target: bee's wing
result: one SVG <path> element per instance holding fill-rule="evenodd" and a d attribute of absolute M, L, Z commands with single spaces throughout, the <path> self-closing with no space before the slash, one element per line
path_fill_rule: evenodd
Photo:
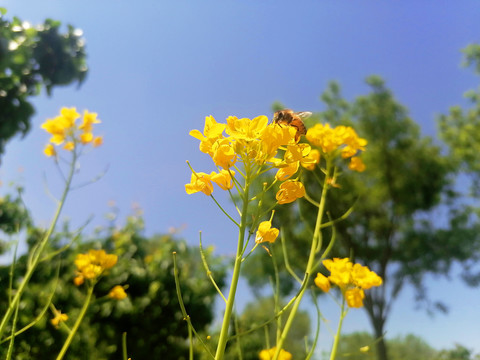
<path fill-rule="evenodd" d="M 306 118 L 310 117 L 312 114 L 312 112 L 304 111 L 300 112 L 297 112 L 296 115 L 297 115 L 301 118 L 303 119 Z"/>

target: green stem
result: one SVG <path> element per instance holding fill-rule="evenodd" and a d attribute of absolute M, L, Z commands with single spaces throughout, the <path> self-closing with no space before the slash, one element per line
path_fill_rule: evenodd
<path fill-rule="evenodd" d="M 327 161 L 326 173 L 321 196 L 316 222 L 314 233 L 313 235 L 311 247 L 305 273 L 306 278 L 305 281 L 307 284 L 311 276 L 311 273 L 314 267 L 316 251 L 318 245 L 321 240 L 321 230 L 322 220 L 324 212 L 327 192 L 329 186 L 327 182 L 331 171 L 331 161 Z M 286 323 L 278 342 L 277 341 L 276 351 L 272 360 L 277 360 L 281 351 L 299 307 L 306 289 L 306 285 L 301 291 L 298 296 L 287 319 Z"/>
<path fill-rule="evenodd" d="M 69 191 L 71 186 L 71 182 L 73 178 L 76 163 L 77 155 L 74 151 L 68 176 L 66 180 L 65 187 L 52 222 L 47 232 L 36 249 L 31 262 L 15 295 L 8 307 L 4 315 L 0 324 L 0 340 L 11 316 L 25 289 L 37 266 L 50 237 L 54 230 Z"/>
<path fill-rule="evenodd" d="M 62 348 L 56 359 L 57 360 L 62 360 L 65 355 L 73 339 L 73 338 L 77 331 L 85 315 L 91 301 L 92 295 L 93 295 L 94 285 L 92 284 L 89 289 L 87 295 L 87 297 L 78 317 L 72 329 L 69 334 L 69 335 Z"/>
<path fill-rule="evenodd" d="M 335 359 L 338 346 L 341 332 L 342 324 L 347 312 L 345 310 L 345 301 L 343 301 L 341 307 L 341 315 L 340 317 L 336 335 L 335 335 L 331 353 L 330 358 L 330 360 L 334 360 Z"/>
<path fill-rule="evenodd" d="M 223 360 L 226 345 L 228 338 L 228 332 L 237 288 L 241 267 L 244 248 L 245 234 L 247 226 L 247 213 L 248 211 L 250 178 L 247 170 L 247 175 L 245 189 L 243 195 L 242 215 L 241 220 L 238 239 L 236 256 L 235 260 L 233 273 L 229 292 L 225 311 L 216 353 L 215 360 Z"/>

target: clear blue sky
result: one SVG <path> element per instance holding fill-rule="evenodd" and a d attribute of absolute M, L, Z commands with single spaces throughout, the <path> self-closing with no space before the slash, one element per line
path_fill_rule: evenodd
<path fill-rule="evenodd" d="M 50 17 L 83 29 L 87 43 L 89 75 L 84 85 L 78 90 L 73 87 L 55 89 L 52 97 L 41 96 L 34 100 L 37 112 L 33 120 L 33 129 L 24 140 L 17 139 L 8 144 L 0 172 L 1 182 L 19 181 L 26 187 L 25 200 L 39 224 L 48 224 L 55 206 L 45 192 L 42 176 L 46 174 L 49 184 L 54 190 L 58 179 L 51 162 L 41 152 L 48 137 L 39 127 L 46 118 L 56 115 L 63 105 L 97 112 L 103 123 L 98 128 L 105 136 L 105 145 L 83 159 L 79 180 L 86 180 L 109 166 L 107 174 L 101 181 L 72 193 L 64 212 L 78 225 L 94 213 L 93 225 L 103 225 L 109 200 L 115 200 L 121 211 L 120 218 L 128 215 L 133 202 L 144 208 L 147 234 L 166 232 L 171 227 L 187 226 L 182 234 L 192 245 L 197 243 L 197 231 L 202 230 L 205 243 L 216 245 L 218 254 L 232 254 L 235 248 L 236 235 L 234 230 L 209 199 L 201 194 L 186 196 L 184 186 L 191 176 L 185 161 L 189 159 L 196 170 L 208 172 L 214 170 L 210 159 L 198 151 L 198 142 L 188 135 L 189 129 L 203 129 L 204 117 L 211 114 L 219 121 L 230 115 L 251 117 L 262 114 L 270 115 L 271 102 L 279 100 L 292 109 L 314 111 L 323 109 L 319 97 L 330 79 L 339 81 L 348 100 L 367 92 L 364 78 L 374 73 L 384 77 L 399 101 L 409 108 L 412 117 L 420 123 L 424 134 L 435 135 L 435 115 L 446 112 L 450 105 L 464 103 L 462 93 L 479 84 L 470 71 L 460 68 L 461 49 L 471 42 L 480 42 L 480 4 L 476 1 L 308 1 L 204 1 L 190 2 L 147 0 L 135 2 L 106 0 L 66 1 L 8 0 L 0 5 L 7 8 L 8 14 L 36 24 Z M 407 290 L 396 304 L 387 326 L 389 336 L 411 332 L 421 336 L 437 348 L 452 347 L 455 341 L 480 351 L 479 308 L 480 289 L 467 289 L 454 277 L 453 283 L 431 277 L 429 284 L 432 298 L 444 300 L 451 308 L 450 315 L 431 318 L 414 309 L 413 294 Z M 355 311 L 346 320 L 345 331 L 370 329 L 362 311 Z"/>

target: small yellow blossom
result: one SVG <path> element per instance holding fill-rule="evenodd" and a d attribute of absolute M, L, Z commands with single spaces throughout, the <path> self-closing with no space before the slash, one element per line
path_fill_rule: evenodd
<path fill-rule="evenodd" d="M 222 134 L 226 126 L 225 124 L 217 123 L 213 116 L 207 116 L 205 119 L 204 131 L 203 134 L 198 130 L 194 130 L 190 131 L 189 135 L 201 141 L 200 146 L 200 151 L 212 155 L 212 146 L 216 140 L 222 138 L 223 136 Z"/>
<path fill-rule="evenodd" d="M 323 261 L 324 266 L 332 273 L 328 278 L 331 282 L 335 284 L 341 288 L 345 288 L 352 283 L 351 278 L 351 270 L 353 265 L 347 257 L 342 259 L 338 258 L 334 258 L 333 260 L 328 259 Z"/>
<path fill-rule="evenodd" d="M 213 191 L 213 186 L 211 182 L 211 178 L 210 175 L 202 172 L 195 172 L 197 173 L 192 173 L 191 178 L 191 182 L 185 185 L 185 189 L 187 194 L 191 194 L 199 192 L 203 192 L 205 195 L 210 196 Z"/>
<path fill-rule="evenodd" d="M 279 230 L 271 227 L 271 221 L 264 221 L 259 224 L 255 239 L 256 244 L 265 242 L 274 243 L 279 234 Z"/>
<path fill-rule="evenodd" d="M 80 135 L 80 140 L 82 144 L 86 144 L 92 142 L 94 137 L 93 138 L 93 134 L 90 132 L 85 132 L 81 134 Z"/>
<path fill-rule="evenodd" d="M 276 351 L 276 347 L 272 347 L 274 348 L 262 350 L 259 354 L 259 359 L 262 360 L 272 360 L 274 356 Z M 278 357 L 278 360 L 291 360 L 292 358 L 292 354 L 282 349 Z"/>
<path fill-rule="evenodd" d="M 292 176 L 298 171 L 299 167 L 299 161 L 291 163 L 290 164 L 284 167 L 281 168 L 280 167 L 275 176 L 276 179 L 280 181 L 284 181 L 288 179 Z"/>
<path fill-rule="evenodd" d="M 111 268 L 116 264 L 118 259 L 117 255 L 112 254 L 108 254 L 103 250 L 90 250 L 85 254 L 78 254 L 75 260 L 75 264 L 77 268 L 77 275 L 73 282 L 78 286 L 82 284 L 85 279 L 95 279 L 102 275 L 105 271 Z"/>
<path fill-rule="evenodd" d="M 367 267 L 359 264 L 355 264 L 352 269 L 352 275 L 353 283 L 357 286 L 364 289 L 369 289 L 374 286 L 378 286 L 382 285 L 382 278 L 372 271 Z"/>
<path fill-rule="evenodd" d="M 314 279 L 314 283 L 323 291 L 325 292 L 329 292 L 331 286 L 330 282 L 327 277 L 320 273 L 317 273 L 317 277 Z"/>
<path fill-rule="evenodd" d="M 371 349 L 370 348 L 367 344 L 367 346 L 360 347 L 359 351 L 365 353 L 367 352 Z"/>
<path fill-rule="evenodd" d="M 75 147 L 75 146 L 74 142 L 70 141 L 68 143 L 67 141 L 63 147 L 64 149 L 68 151 L 72 151 Z"/>
<path fill-rule="evenodd" d="M 228 171 L 223 169 L 218 173 L 212 172 L 210 177 L 211 181 L 215 183 L 223 190 L 227 190 L 232 189 L 234 185 L 232 177 L 235 173 L 234 171 Z"/>
<path fill-rule="evenodd" d="M 185 189 L 187 194 L 191 194 L 199 192 L 202 192 L 208 196 L 212 194 L 213 190 L 213 186 L 212 182 L 217 184 L 221 189 L 226 190 L 230 189 L 234 187 L 232 176 L 236 173 L 233 171 L 229 171 L 222 169 L 220 173 L 212 172 L 208 174 L 201 172 L 193 172 L 191 176 L 191 182 L 185 185 Z"/>
<path fill-rule="evenodd" d="M 363 300 L 365 296 L 364 293 L 363 289 L 357 288 L 352 288 L 354 289 L 349 289 L 345 291 L 344 295 L 347 303 L 349 307 L 354 308 L 359 308 L 363 307 Z"/>
<path fill-rule="evenodd" d="M 51 324 L 56 328 L 59 328 L 61 322 L 68 320 L 68 315 L 66 314 L 62 314 L 60 310 L 56 310 L 55 312 L 55 316 L 54 318 L 50 320 Z"/>
<path fill-rule="evenodd" d="M 366 168 L 366 167 L 361 158 L 356 156 L 351 158 L 349 166 L 348 166 L 350 170 L 361 172 L 363 172 Z"/>
<path fill-rule="evenodd" d="M 89 133 L 91 132 L 93 128 L 93 124 L 97 124 L 102 122 L 101 121 L 97 119 L 97 113 L 91 113 L 86 110 L 84 112 L 83 120 L 82 124 L 78 127 L 79 129 Z"/>
<path fill-rule="evenodd" d="M 103 143 L 103 136 L 98 136 L 93 139 L 93 143 L 92 141 L 94 147 L 98 147 L 102 145 Z"/>
<path fill-rule="evenodd" d="M 280 188 L 276 195 L 276 198 L 279 204 L 283 204 L 290 203 L 301 197 L 305 196 L 305 189 L 302 183 L 298 181 L 292 180 L 287 180 L 280 185 Z"/>
<path fill-rule="evenodd" d="M 54 156 L 57 154 L 55 149 L 53 145 L 51 144 L 47 144 L 44 149 L 44 154 L 49 157 Z"/>
<path fill-rule="evenodd" d="M 314 170 L 316 165 L 320 162 L 320 151 L 317 149 L 312 149 L 307 156 L 303 157 L 301 161 L 301 165 L 306 169 L 310 171 Z"/>
<path fill-rule="evenodd" d="M 119 285 L 116 285 L 115 287 L 111 289 L 108 295 L 109 297 L 118 300 L 126 299 L 127 295 L 123 287 Z"/>
<path fill-rule="evenodd" d="M 234 165 L 237 159 L 237 155 L 229 139 L 218 139 L 212 146 L 212 158 L 215 164 L 223 168 L 223 169 L 227 169 Z"/>

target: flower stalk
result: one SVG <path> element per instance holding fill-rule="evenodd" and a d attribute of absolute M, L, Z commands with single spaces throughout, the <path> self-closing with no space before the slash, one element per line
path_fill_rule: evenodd
<path fill-rule="evenodd" d="M 48 230 L 42 239 L 31 258 L 29 265 L 21 283 L 7 309 L 0 324 L 0 338 L 1 338 L 8 322 L 27 285 L 35 270 L 39 262 L 47 244 L 55 228 L 69 191 L 75 170 L 77 155 L 75 151 L 73 153 L 69 171 L 65 184 L 64 190 L 57 207 L 55 214 Z"/>
<path fill-rule="evenodd" d="M 321 235 L 321 227 L 326 201 L 327 192 L 329 187 L 328 181 L 332 166 L 330 161 L 327 160 L 325 179 L 323 185 L 321 197 L 318 209 L 317 217 L 308 260 L 305 272 L 305 283 L 309 283 L 308 282 L 314 269 L 316 250 L 322 238 Z M 287 337 L 307 287 L 305 286 L 300 292 L 294 303 L 291 311 L 288 317 L 281 335 L 277 342 L 277 345 L 273 360 L 277 360 Z"/>
<path fill-rule="evenodd" d="M 243 200 L 242 212 L 237 248 L 231 283 L 222 324 L 220 335 L 215 356 L 215 360 L 219 360 L 223 359 L 224 354 L 228 338 L 228 332 L 233 309 L 240 272 L 244 250 L 245 235 L 247 228 L 247 213 L 249 201 L 249 175 L 247 171 L 246 182 L 242 202 Z"/>
<path fill-rule="evenodd" d="M 69 335 L 64 344 L 56 359 L 59 360 L 63 359 L 81 323 L 83 319 L 90 304 L 92 297 L 94 288 L 94 284 L 91 284 L 89 287 L 86 299 L 77 319 L 69 334 Z"/>

